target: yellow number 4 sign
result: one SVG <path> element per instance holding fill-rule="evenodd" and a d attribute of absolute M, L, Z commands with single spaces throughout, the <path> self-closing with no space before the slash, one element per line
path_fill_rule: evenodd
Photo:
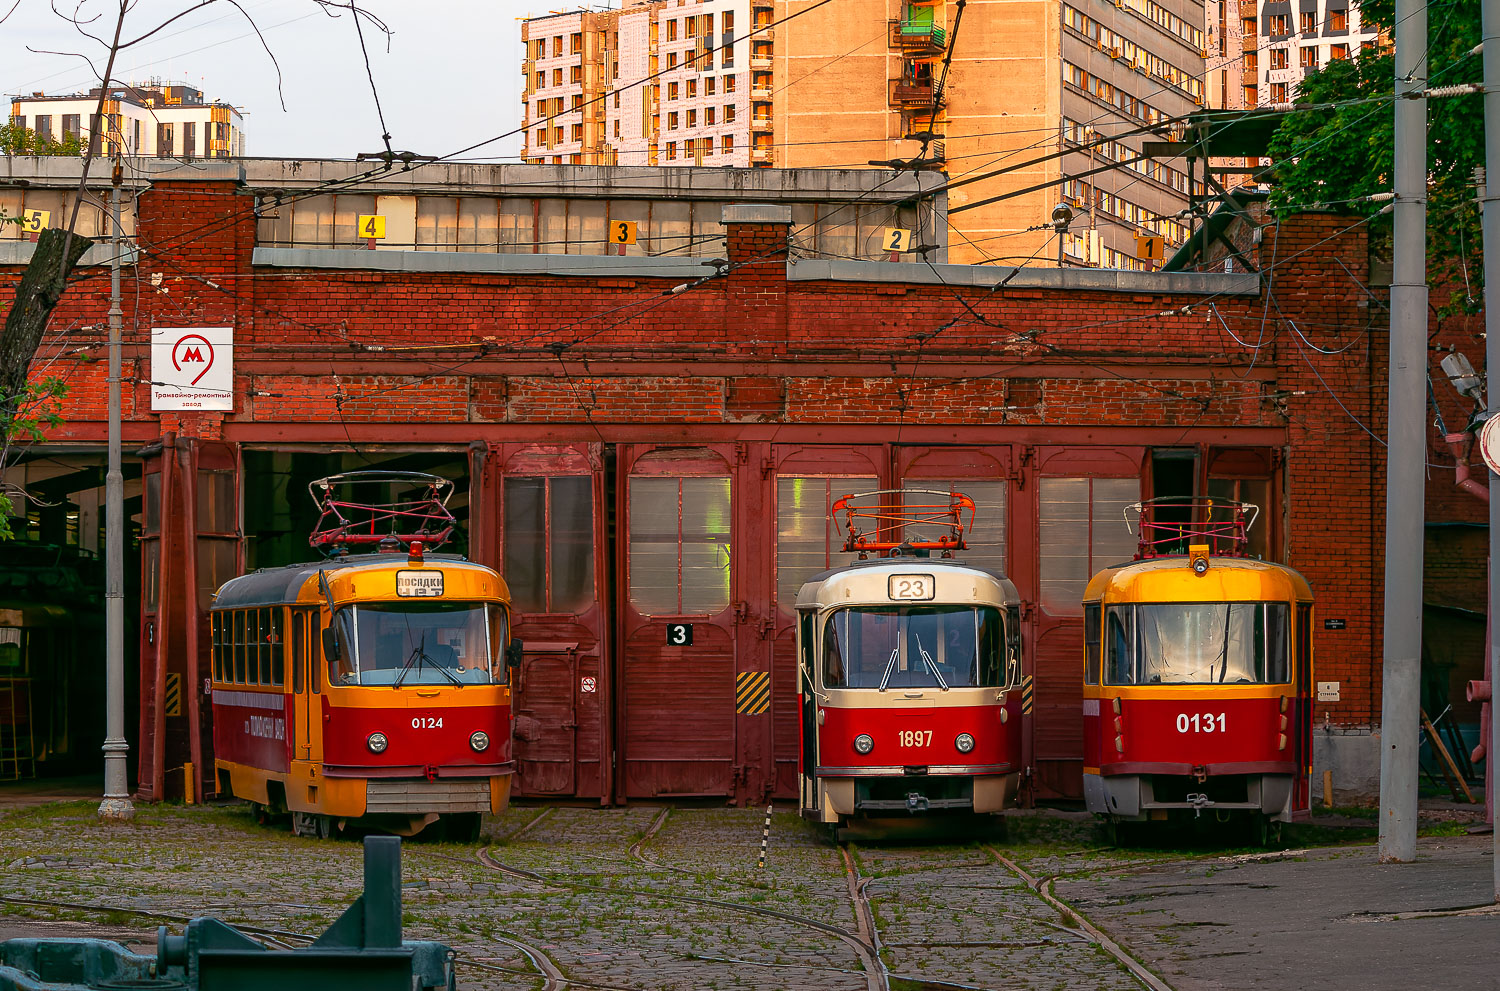
<path fill-rule="evenodd" d="M 632 245 L 637 243 L 637 222 L 627 221 L 617 221 L 611 223 L 611 235 L 610 239 L 612 243 L 624 245 Z"/>
<path fill-rule="evenodd" d="M 38 233 L 50 226 L 50 211 L 30 210 L 23 213 L 22 220 L 22 229 L 28 233 Z"/>
<path fill-rule="evenodd" d="M 904 252 L 909 250 L 911 245 L 911 233 L 910 229 L 894 228 L 889 228 L 884 231 L 882 250 L 888 252 Z"/>
<path fill-rule="evenodd" d="M 358 215 L 358 222 L 359 237 L 369 239 L 384 239 L 386 235 L 386 218 L 382 215 Z"/>

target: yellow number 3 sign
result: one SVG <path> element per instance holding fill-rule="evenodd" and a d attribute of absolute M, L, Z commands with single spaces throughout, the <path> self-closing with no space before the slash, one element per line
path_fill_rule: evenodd
<path fill-rule="evenodd" d="M 629 245 L 637 243 L 637 222 L 625 221 L 618 221 L 611 224 L 611 242 L 616 244 Z"/>
<path fill-rule="evenodd" d="M 384 239 L 386 235 L 386 218 L 382 215 L 358 215 L 358 222 L 359 236 L 368 239 Z"/>

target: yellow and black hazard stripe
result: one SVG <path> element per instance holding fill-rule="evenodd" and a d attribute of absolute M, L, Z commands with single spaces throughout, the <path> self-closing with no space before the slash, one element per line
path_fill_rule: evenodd
<path fill-rule="evenodd" d="M 163 708 L 164 716 L 177 717 L 182 715 L 181 677 L 179 673 L 170 672 L 166 674 Z"/>
<path fill-rule="evenodd" d="M 1032 714 L 1034 707 L 1034 701 L 1035 693 L 1033 676 L 1027 675 L 1023 677 L 1021 684 L 1022 704 L 1022 714 L 1028 716 Z"/>
<path fill-rule="evenodd" d="M 770 685 L 770 673 L 765 671 L 740 672 L 736 678 L 736 714 L 755 715 L 764 713 L 769 710 L 771 692 Z"/>

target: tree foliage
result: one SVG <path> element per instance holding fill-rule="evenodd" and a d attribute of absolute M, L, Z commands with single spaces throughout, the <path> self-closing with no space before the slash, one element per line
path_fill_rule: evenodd
<path fill-rule="evenodd" d="M 1367 195 L 1392 192 L 1394 153 L 1394 57 L 1390 47 L 1379 45 L 1352 58 L 1332 61 L 1307 75 L 1298 88 L 1298 101 L 1323 104 L 1350 101 L 1346 106 L 1289 113 L 1272 140 L 1269 153 L 1276 166 L 1271 208 L 1281 215 L 1316 204 L 1359 215 L 1378 214 L 1389 202 L 1347 202 Z M 1475 200 L 1474 169 L 1484 164 L 1482 99 L 1478 94 L 1429 100 L 1427 141 L 1429 270 L 1432 281 L 1439 281 L 1479 246 L 1479 214 Z M 1480 80 L 1480 59 L 1470 54 L 1481 38 L 1480 0 L 1456 0 L 1428 6 L 1429 48 L 1426 68 L 1432 87 Z M 1363 22 L 1381 29 L 1383 38 L 1394 37 L 1394 0 L 1363 0 L 1359 6 Z M 1372 220 L 1372 236 L 1389 237 L 1389 216 Z M 1478 278 L 1478 267 L 1469 270 L 1470 278 Z"/>
<path fill-rule="evenodd" d="M 80 156 L 82 149 L 77 135 L 67 134 L 60 140 L 38 134 L 33 130 L 6 123 L 0 126 L 0 154 L 14 156 Z"/>

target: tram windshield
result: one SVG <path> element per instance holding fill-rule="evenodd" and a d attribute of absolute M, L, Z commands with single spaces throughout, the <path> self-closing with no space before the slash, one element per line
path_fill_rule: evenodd
<path fill-rule="evenodd" d="M 1193 684 L 1280 684 L 1289 681 L 1288 657 L 1289 607 L 1286 603 L 1220 603 L 1123 604 L 1106 608 L 1106 683 L 1118 685 Z"/>
<path fill-rule="evenodd" d="M 1006 684 L 1005 643 L 1000 611 L 993 607 L 916 606 L 908 607 L 861 607 L 836 610 L 825 624 L 823 670 L 825 687 L 880 689 L 1000 687 Z"/>
<path fill-rule="evenodd" d="M 440 685 L 461 686 L 505 683 L 506 668 L 500 655 L 507 636 L 504 610 L 495 604 L 459 603 L 378 602 L 344 607 L 336 613 L 341 656 L 328 662 L 330 684 L 339 685 L 390 686 Z"/>

